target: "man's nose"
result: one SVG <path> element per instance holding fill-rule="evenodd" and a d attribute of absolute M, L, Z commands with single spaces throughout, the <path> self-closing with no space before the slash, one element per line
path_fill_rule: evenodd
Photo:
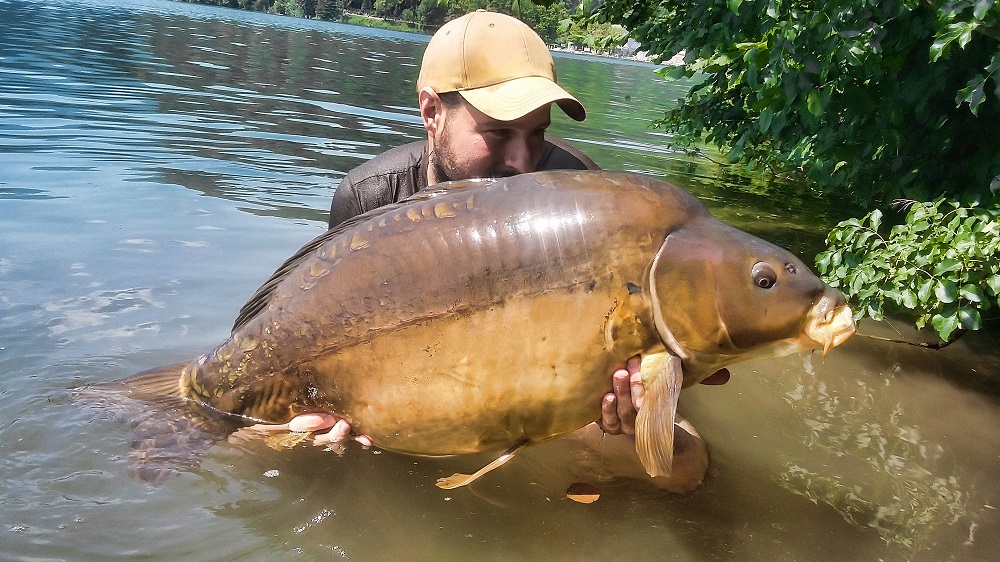
<path fill-rule="evenodd" d="M 505 166 L 515 170 L 519 173 L 526 173 L 535 171 L 536 164 L 535 159 L 530 146 L 526 139 L 514 139 L 509 142 L 505 148 Z"/>

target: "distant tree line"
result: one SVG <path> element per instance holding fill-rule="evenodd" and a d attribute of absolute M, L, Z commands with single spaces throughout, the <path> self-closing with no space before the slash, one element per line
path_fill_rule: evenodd
<path fill-rule="evenodd" d="M 482 9 L 514 15 L 533 28 L 550 45 L 576 45 L 599 49 L 603 45 L 615 46 L 617 39 L 624 39 L 624 29 L 616 25 L 571 19 L 572 12 L 589 13 L 597 0 L 549 0 L 548 5 L 535 4 L 530 0 L 180 0 L 182 1 L 322 20 L 352 22 L 352 15 L 359 14 L 407 24 L 413 29 L 431 32 L 447 21 L 478 9 Z"/>

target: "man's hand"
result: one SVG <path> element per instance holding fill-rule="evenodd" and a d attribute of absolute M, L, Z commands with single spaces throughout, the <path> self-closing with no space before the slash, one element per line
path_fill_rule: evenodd
<path fill-rule="evenodd" d="M 644 394 L 640 370 L 640 356 L 636 355 L 627 360 L 625 366 L 614 371 L 612 375 L 612 392 L 607 393 L 602 400 L 602 417 L 599 424 L 604 432 L 612 435 L 623 433 L 631 435 L 635 433 L 634 425 L 637 411 L 641 405 Z"/>
<path fill-rule="evenodd" d="M 257 424 L 246 428 L 257 434 L 281 432 L 300 433 L 304 434 L 309 433 L 315 434 L 314 445 L 326 445 L 342 453 L 345 439 L 353 439 L 366 448 L 372 446 L 372 440 L 366 435 L 351 435 L 351 425 L 344 419 L 327 413 L 305 413 L 297 416 L 285 424 Z"/>
<path fill-rule="evenodd" d="M 366 435 L 351 436 L 351 425 L 344 419 L 327 414 L 302 414 L 292 419 L 289 423 L 290 431 L 320 431 L 329 427 L 329 432 L 317 434 L 314 440 L 315 445 L 329 445 L 338 444 L 351 437 L 365 447 L 373 446 L 370 438 Z"/>
<path fill-rule="evenodd" d="M 644 389 L 641 378 L 640 367 L 640 356 L 636 355 L 627 360 L 625 366 L 614 371 L 612 375 L 612 391 L 606 394 L 602 400 L 602 416 L 598 424 L 605 433 L 614 435 L 621 434 L 635 435 L 635 419 L 644 397 Z M 700 384 L 713 385 L 720 385 L 728 382 L 730 375 L 729 371 L 723 368 L 702 380 Z"/>

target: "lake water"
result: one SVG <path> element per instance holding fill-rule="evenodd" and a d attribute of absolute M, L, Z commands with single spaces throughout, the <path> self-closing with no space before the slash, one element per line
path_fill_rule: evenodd
<path fill-rule="evenodd" d="M 420 459 L 352 447 L 342 457 L 310 447 L 279 451 L 252 444 L 219 443 L 199 465 L 151 486 L 129 478 L 129 428 L 70 400 L 70 390 L 194 356 L 224 340 L 240 306 L 286 257 L 323 230 L 330 198 L 340 178 L 352 167 L 388 148 L 422 137 L 412 87 L 426 37 L 164 1 L 0 0 L 0 506 L 0 559 L 7 560 L 484 560 L 661 560 L 996 560 L 1000 547 L 1000 399 L 994 378 L 1000 369 L 996 335 L 978 335 L 937 352 L 856 337 L 824 359 L 815 354 L 736 366 L 729 385 L 685 390 L 680 408 L 708 440 L 712 462 L 705 485 L 691 495 L 668 494 L 637 480 L 601 478 L 602 455 L 563 439 L 536 446 L 469 488 L 442 492 L 433 485 L 437 477 L 478 467 L 486 458 Z M 812 251 L 843 211 L 795 191 L 761 186 L 712 164 L 664 149 L 665 136 L 647 127 L 684 88 L 655 78 L 653 65 L 558 55 L 559 78 L 588 106 L 589 119 L 581 125 L 554 113 L 553 133 L 573 141 L 604 167 L 643 171 L 667 177 L 700 196 L 721 218 L 803 252 Z M 590 506 L 563 497 L 569 483 L 595 483 L 603 496 Z M 893 326 L 867 323 L 862 332 L 894 336 Z"/>

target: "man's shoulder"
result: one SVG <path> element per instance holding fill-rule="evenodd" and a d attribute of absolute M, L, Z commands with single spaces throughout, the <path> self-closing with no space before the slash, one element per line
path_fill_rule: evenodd
<path fill-rule="evenodd" d="M 595 162 L 575 147 L 564 140 L 556 137 L 546 136 L 546 142 L 542 157 L 538 166 L 538 170 L 556 170 L 563 169 L 594 170 L 599 168 Z"/>
<path fill-rule="evenodd" d="M 367 183 L 373 180 L 378 181 L 385 181 L 386 177 L 402 174 L 410 174 L 415 175 L 421 165 L 426 146 L 426 141 L 416 141 L 390 149 L 359 165 L 350 171 L 345 177 L 345 181 L 352 185 L 357 185 Z"/>
<path fill-rule="evenodd" d="M 418 141 L 391 149 L 356 167 L 346 174 L 335 191 L 331 206 L 329 224 L 331 228 L 349 218 L 408 197 L 426 186 L 426 173 L 424 159 L 426 141 Z"/>

